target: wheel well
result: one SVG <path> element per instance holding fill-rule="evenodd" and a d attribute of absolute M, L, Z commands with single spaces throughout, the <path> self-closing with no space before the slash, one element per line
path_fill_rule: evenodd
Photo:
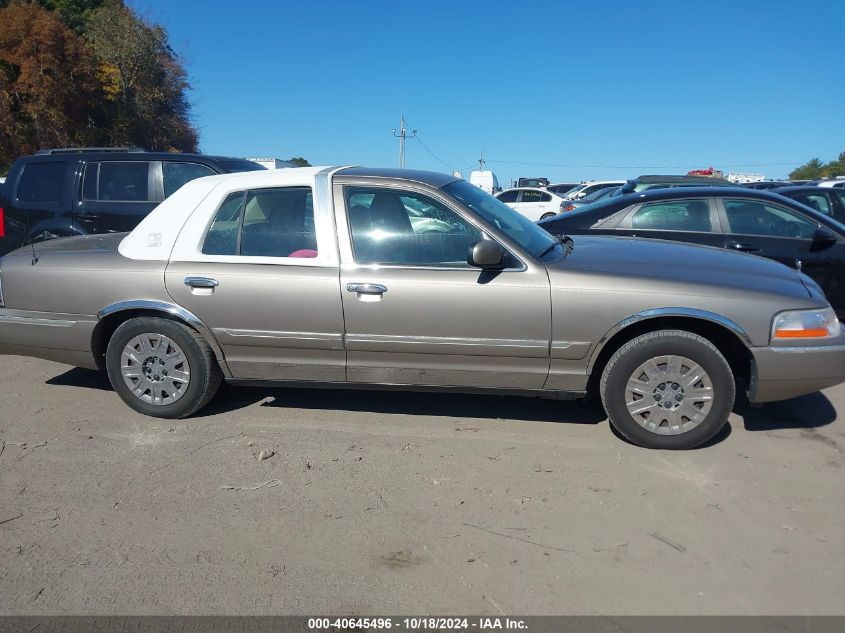
<path fill-rule="evenodd" d="M 753 358 L 748 348 L 738 336 L 729 329 L 715 322 L 692 317 L 674 317 L 668 316 L 651 318 L 636 322 L 624 328 L 612 336 L 600 351 L 592 368 L 588 382 L 588 393 L 594 394 L 598 392 L 599 381 L 606 365 L 615 352 L 629 341 L 643 334 L 660 330 L 671 329 L 682 330 L 696 334 L 710 341 L 726 359 L 734 374 L 738 386 L 737 393 L 743 393 L 750 382 Z"/>
<path fill-rule="evenodd" d="M 92 334 L 92 351 L 99 370 L 105 368 L 105 356 L 109 341 L 118 327 L 125 322 L 133 318 L 142 317 L 155 317 L 171 320 L 193 328 L 190 324 L 167 312 L 147 309 L 129 309 L 116 312 L 105 317 L 99 321 Z"/>

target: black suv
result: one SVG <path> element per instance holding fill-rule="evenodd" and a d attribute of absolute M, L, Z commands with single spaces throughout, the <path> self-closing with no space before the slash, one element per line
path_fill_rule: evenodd
<path fill-rule="evenodd" d="M 64 236 L 130 231 L 158 204 L 190 180 L 216 174 L 265 169 L 256 163 L 242 159 L 189 154 L 156 153 L 126 148 L 72 148 L 46 150 L 16 160 L 0 189 L 0 255 L 30 243 Z"/>

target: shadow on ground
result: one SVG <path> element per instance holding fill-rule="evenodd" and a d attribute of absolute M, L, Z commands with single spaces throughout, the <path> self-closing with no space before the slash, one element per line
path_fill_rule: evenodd
<path fill-rule="evenodd" d="M 815 393 L 784 401 L 765 404 L 759 407 L 752 407 L 745 403 L 736 408 L 735 413 L 742 418 L 747 431 L 768 431 L 782 429 L 818 428 L 833 423 L 837 418 L 837 412 L 830 400 L 821 392 Z"/>
<path fill-rule="evenodd" d="M 467 418 L 496 419 L 589 424 L 596 424 L 607 418 L 598 399 L 583 401 L 564 401 L 505 396 L 447 393 L 333 389 L 235 387 L 224 384 L 219 393 L 200 415 L 220 414 L 244 408 L 260 402 L 263 407 L 272 407 L 432 416 L 451 416 Z M 821 391 L 797 398 L 752 408 L 748 403 L 738 403 L 734 411 L 742 420 L 747 431 L 766 431 L 795 428 L 811 429 L 829 425 L 837 419 L 837 412 L 830 400 Z M 49 384 L 111 391 L 111 386 L 105 372 L 74 368 L 45 381 Z M 721 442 L 731 433 L 727 426 L 705 446 Z"/>

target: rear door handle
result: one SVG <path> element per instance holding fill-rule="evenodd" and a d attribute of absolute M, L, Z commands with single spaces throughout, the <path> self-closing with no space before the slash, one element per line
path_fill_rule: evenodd
<path fill-rule="evenodd" d="M 731 249 L 739 251 L 748 253 L 760 251 L 760 248 L 756 247 L 750 243 L 742 242 L 731 241 L 727 244 Z"/>
<path fill-rule="evenodd" d="M 217 287 L 219 283 L 216 279 L 205 277 L 197 277 L 189 276 L 184 279 L 184 285 L 193 288 L 205 288 L 212 289 Z"/>
<path fill-rule="evenodd" d="M 388 291 L 386 285 L 371 283 L 349 283 L 347 286 L 347 291 L 360 294 L 375 295 L 381 295 Z"/>

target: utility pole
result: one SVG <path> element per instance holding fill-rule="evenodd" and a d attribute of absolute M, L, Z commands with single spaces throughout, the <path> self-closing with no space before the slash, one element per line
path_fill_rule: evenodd
<path fill-rule="evenodd" d="M 394 137 L 400 138 L 399 145 L 399 167 L 404 169 L 405 163 L 405 138 L 414 138 L 418 134 L 416 129 L 412 130 L 412 133 L 409 137 L 404 116 L 401 116 L 400 121 L 400 126 L 398 135 L 396 129 L 392 130 Z"/>

